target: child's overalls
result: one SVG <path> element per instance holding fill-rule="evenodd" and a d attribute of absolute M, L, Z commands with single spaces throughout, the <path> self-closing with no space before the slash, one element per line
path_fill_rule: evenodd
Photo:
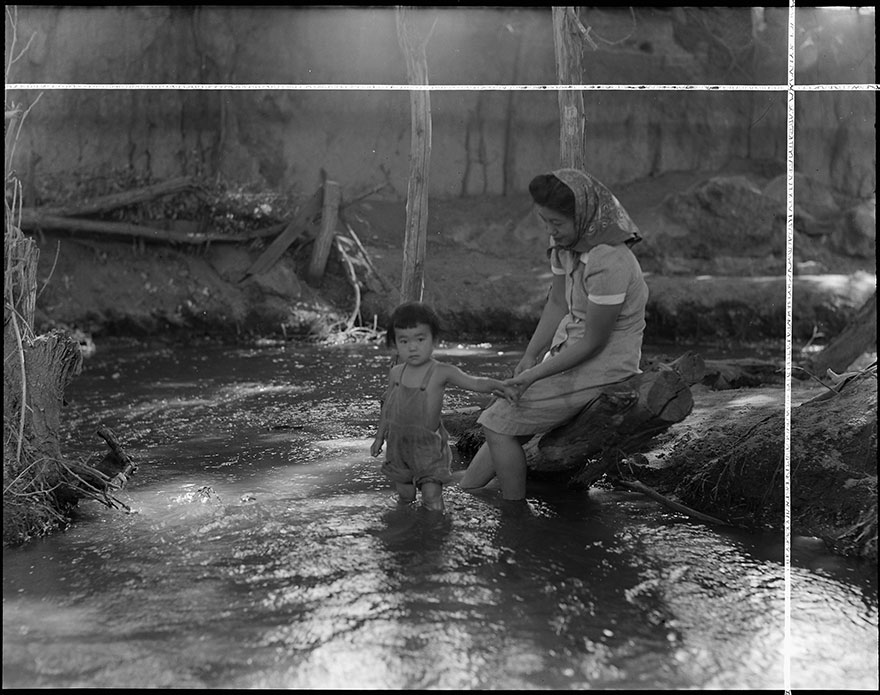
<path fill-rule="evenodd" d="M 437 363 L 432 363 L 419 387 L 407 387 L 401 383 L 406 364 L 401 371 L 400 377 L 387 392 L 384 407 L 387 426 L 386 443 L 386 460 L 382 467 L 383 473 L 396 483 L 421 485 L 426 482 L 447 483 L 452 480 L 450 469 L 452 457 L 448 439 L 448 433 L 441 422 L 437 432 L 425 427 L 427 398 L 426 388 Z"/>

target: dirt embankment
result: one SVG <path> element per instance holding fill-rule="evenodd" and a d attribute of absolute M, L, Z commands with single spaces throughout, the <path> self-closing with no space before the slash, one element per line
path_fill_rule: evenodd
<path fill-rule="evenodd" d="M 272 239 L 258 239 L 247 243 L 217 242 L 200 246 L 177 246 L 78 233 L 40 234 L 38 329 L 56 325 L 77 328 L 93 336 L 128 335 L 151 337 L 190 333 L 229 336 L 300 336 L 319 331 L 359 310 L 362 324 L 382 323 L 399 298 L 406 204 L 367 199 L 344 208 L 343 235 L 349 227 L 362 243 L 372 267 L 354 266 L 360 284 L 357 298 L 339 252 L 332 250 L 324 279 L 309 285 L 305 280 L 312 244 L 308 239 L 295 244 L 265 272 L 244 276 Z M 644 241 L 635 247 L 651 290 L 646 341 L 650 343 L 672 341 L 734 343 L 785 339 L 786 248 L 783 204 L 774 195 L 776 179 L 752 166 L 746 177 L 737 166 L 722 172 L 678 172 L 623 186 L 616 192 L 643 232 Z M 451 337 L 477 339 L 528 335 L 536 323 L 549 281 L 544 234 L 525 194 L 429 201 L 424 299 L 436 306 Z M 875 289 L 875 260 L 873 254 L 873 217 L 857 226 L 853 207 L 835 207 L 829 193 L 824 208 L 798 213 L 794 248 L 793 337 L 799 343 L 835 335 Z"/>

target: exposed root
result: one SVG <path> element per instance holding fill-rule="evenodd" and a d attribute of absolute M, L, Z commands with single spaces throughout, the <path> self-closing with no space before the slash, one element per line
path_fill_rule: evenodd
<path fill-rule="evenodd" d="M 356 263 L 368 269 L 373 268 L 362 245 L 354 240 L 337 234 L 335 238 L 335 246 L 348 272 L 348 279 L 353 289 L 355 300 L 354 306 L 350 315 L 346 320 L 335 323 L 327 328 L 328 335 L 321 340 L 322 344 L 366 343 L 379 342 L 384 339 L 384 331 L 380 331 L 377 326 L 377 319 L 374 315 L 372 326 L 364 326 L 361 317 L 361 295 L 360 284 L 355 267 Z"/>

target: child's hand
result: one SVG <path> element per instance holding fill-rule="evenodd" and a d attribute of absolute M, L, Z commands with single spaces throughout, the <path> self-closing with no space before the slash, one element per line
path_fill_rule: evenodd
<path fill-rule="evenodd" d="M 518 376 L 517 377 L 509 378 L 502 382 L 504 394 L 504 397 L 513 404 L 518 402 L 523 392 L 527 389 L 530 384 L 528 383 L 524 383 L 523 379 Z"/>
<path fill-rule="evenodd" d="M 508 384 L 508 382 L 502 382 L 502 386 L 493 390 L 493 395 L 506 399 L 512 406 L 518 402 L 521 392 L 518 387 Z"/>
<path fill-rule="evenodd" d="M 370 450 L 371 456 L 376 457 L 382 452 L 383 440 L 378 438 L 373 441 Z"/>

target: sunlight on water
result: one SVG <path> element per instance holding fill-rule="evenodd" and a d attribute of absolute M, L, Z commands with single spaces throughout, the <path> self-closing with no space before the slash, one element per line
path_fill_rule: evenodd
<path fill-rule="evenodd" d="M 93 428 L 89 418 L 108 421 L 138 455 L 142 468 L 121 496 L 133 511 L 126 515 L 86 502 L 78 522 L 66 532 L 4 554 L 3 687 L 96 687 L 470 689 L 781 689 L 784 607 L 780 538 L 719 530 L 689 521 L 636 494 L 592 489 L 589 494 L 548 483 L 533 483 L 525 507 L 504 506 L 495 487 L 472 495 L 449 487 L 445 515 L 398 503 L 368 448 L 387 364 L 372 353 L 271 350 L 225 351 L 197 362 L 212 365 L 186 394 L 181 375 L 194 368 L 185 353 L 153 371 L 169 381 L 161 387 L 147 376 L 127 384 L 130 400 L 101 392 L 100 370 L 78 398 L 95 410 L 79 413 L 71 443 Z M 876 687 L 877 593 L 859 565 L 799 540 L 793 587 L 793 677 L 795 688 Z M 352 363 L 364 372 L 352 387 L 340 375 Z M 244 351 L 249 373 L 229 378 Z M 323 388 L 316 385 L 325 371 L 337 374 Z"/>

